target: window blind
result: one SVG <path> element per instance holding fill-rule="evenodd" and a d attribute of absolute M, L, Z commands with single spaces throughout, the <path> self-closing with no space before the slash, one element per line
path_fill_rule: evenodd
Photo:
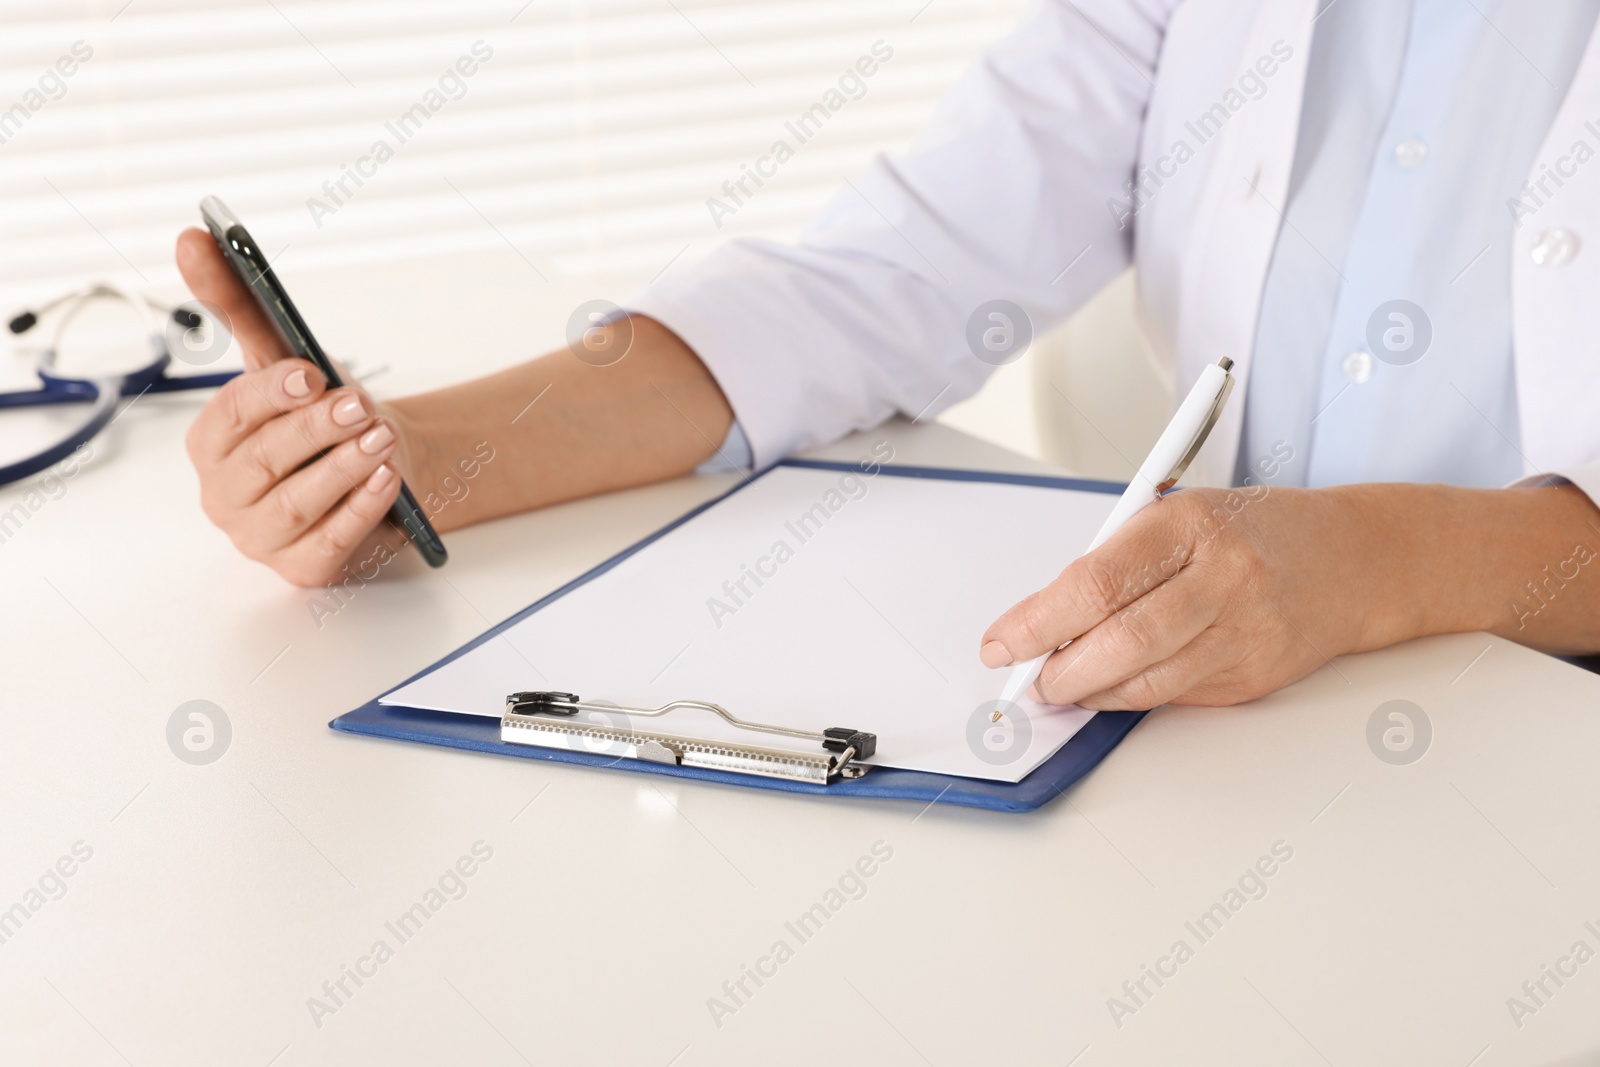
<path fill-rule="evenodd" d="M 197 200 L 214 192 L 244 217 L 268 250 L 300 269 L 511 244 L 543 275 L 643 281 L 738 234 L 789 237 L 824 200 L 878 151 L 904 148 L 981 48 L 1015 24 L 1022 0 L 597 0 L 562 3 L 523 0 L 275 2 L 144 0 L 67 3 L 7 3 L 0 14 L 0 286 L 20 300 L 95 276 L 137 285 L 174 285 L 171 244 L 180 227 L 198 223 Z"/>

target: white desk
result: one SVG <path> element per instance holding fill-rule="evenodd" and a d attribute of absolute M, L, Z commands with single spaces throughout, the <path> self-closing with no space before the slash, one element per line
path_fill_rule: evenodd
<path fill-rule="evenodd" d="M 1288 690 L 1245 708 L 1156 712 L 1081 786 L 1036 815 L 1018 816 L 886 802 L 848 803 L 469 754 L 335 734 L 326 723 L 727 484 L 697 478 L 527 515 L 452 535 L 446 571 L 408 565 L 317 626 L 303 592 L 238 557 L 200 515 L 180 440 L 197 398 L 145 399 L 105 437 L 96 460 L 0 547 L 0 698 L 7 736 L 0 757 L 0 910 L 9 907 L 79 840 L 93 855 L 0 946 L 0 1062 L 7 1064 L 679 1064 L 812 1063 L 838 1057 L 874 1064 L 1557 1064 L 1600 1048 L 1600 959 L 1590 960 L 1517 1029 L 1505 1002 L 1580 939 L 1600 951 L 1600 678 L 1502 642 L 1468 634 L 1341 660 Z M 1380 762 L 1364 739 L 1369 714 L 1394 697 L 1416 701 L 1433 720 L 1432 749 L 1409 767 Z M 191 767 L 168 751 L 165 724 L 177 705 L 199 697 L 225 708 L 234 737 L 220 762 Z M 900 461 L 1036 469 L 1030 463 L 939 427 L 890 426 Z M 1294 855 L 1204 944 L 1186 928 L 1280 840 Z M 879 841 L 894 851 L 853 899 L 803 944 L 788 929 Z M 494 853 L 406 942 L 387 929 L 480 840 Z M 1194 953 L 1118 1027 L 1106 1002 L 1182 938 Z M 706 1003 L 782 939 L 794 952 L 718 1028 Z M 389 352 L 409 386 L 515 358 L 535 344 L 439 369 L 415 340 Z M 382 939 L 394 952 L 339 1000 L 322 990 Z M 313 324 L 336 319 L 340 279 L 328 279 L 306 310 Z M 419 306 L 382 325 L 394 339 L 415 335 L 433 309 Z M 353 314 L 327 328 L 347 339 L 358 335 Z M 313 1023 L 311 996 L 338 1009 Z M 504 330 L 491 314 L 467 330 Z"/>

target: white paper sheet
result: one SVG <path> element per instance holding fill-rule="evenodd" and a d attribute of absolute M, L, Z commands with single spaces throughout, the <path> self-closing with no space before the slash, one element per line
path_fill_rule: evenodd
<path fill-rule="evenodd" d="M 1116 495 L 1004 484 L 779 467 L 579 588 L 459 658 L 382 698 L 382 703 L 499 717 L 509 692 L 552 688 L 627 706 L 654 708 L 677 698 L 711 701 L 748 720 L 815 730 L 842 725 L 878 734 L 877 764 L 1015 783 L 1054 752 L 1092 715 L 1083 709 L 1024 704 L 1025 724 L 1014 714 L 993 725 L 980 707 L 997 699 L 1006 672 L 986 670 L 976 658 L 982 632 L 1007 606 L 1049 582 L 1086 547 L 1116 501 Z M 804 744 L 740 731 L 705 713 L 675 713 L 664 719 L 634 720 L 635 728 L 784 748 Z"/>

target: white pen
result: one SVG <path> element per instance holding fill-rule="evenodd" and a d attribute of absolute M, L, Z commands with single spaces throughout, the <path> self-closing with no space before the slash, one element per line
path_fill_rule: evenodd
<path fill-rule="evenodd" d="M 1141 509 L 1157 500 L 1178 481 L 1203 444 L 1218 419 L 1235 383 L 1230 372 L 1234 361 L 1225 357 L 1216 364 L 1207 366 L 1159 438 L 1085 553 L 1093 551 L 1115 534 Z M 999 708 L 1004 709 L 1017 703 L 1037 679 L 1046 661 L 1058 649 L 1054 649 L 1013 667 L 1000 697 Z M 990 718 L 997 721 L 1003 712 L 997 709 Z"/>

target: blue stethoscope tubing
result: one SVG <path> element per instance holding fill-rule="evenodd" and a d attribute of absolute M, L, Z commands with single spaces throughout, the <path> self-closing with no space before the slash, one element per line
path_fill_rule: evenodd
<path fill-rule="evenodd" d="M 93 405 L 86 419 L 57 442 L 36 454 L 0 467 L 0 487 L 37 474 L 66 458 L 94 437 L 114 419 L 121 398 L 220 386 L 237 375 L 238 370 L 172 377 L 164 373 L 172 361 L 163 332 L 154 329 L 146 311 L 146 301 L 115 286 L 99 284 L 62 299 L 77 301 L 58 327 L 55 341 L 38 355 L 37 372 L 42 386 L 38 389 L 0 393 L 0 411 L 72 403 L 87 403 Z M 152 360 L 128 373 L 98 378 L 69 377 L 55 372 L 56 349 L 65 323 L 82 303 L 100 297 L 113 297 L 134 306 L 151 329 Z"/>

